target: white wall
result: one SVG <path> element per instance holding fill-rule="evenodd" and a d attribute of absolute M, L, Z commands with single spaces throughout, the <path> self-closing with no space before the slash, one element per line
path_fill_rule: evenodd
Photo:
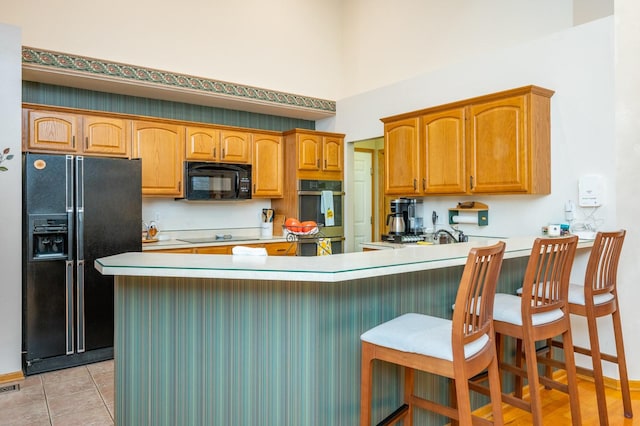
<path fill-rule="evenodd" d="M 0 23 L 0 127 L 3 131 L 0 135 L 0 153 L 9 148 L 9 155 L 15 155 L 14 159 L 3 161 L 1 165 L 9 170 L 0 172 L 0 245 L 0 310 L 2 317 L 0 324 L 0 376 L 13 373 L 21 373 L 21 361 L 20 357 L 21 347 L 22 283 L 21 278 L 22 250 L 21 181 L 22 177 L 20 108 L 21 98 L 21 45 L 19 28 Z"/>
<path fill-rule="evenodd" d="M 489 204 L 489 226 L 459 225 L 468 234 L 507 236 L 539 234 L 541 225 L 564 220 L 564 202 L 570 199 L 577 202 L 577 179 L 584 174 L 600 174 L 605 180 L 604 205 L 598 209 L 578 208 L 577 219 L 584 219 L 589 215 L 596 217 L 599 229 L 638 228 L 633 220 L 634 212 L 638 212 L 638 201 L 621 200 L 617 185 L 622 185 L 625 197 L 632 198 L 640 176 L 637 168 L 640 145 L 638 141 L 637 107 L 629 111 L 619 107 L 618 121 L 624 120 L 624 133 L 629 139 L 622 145 L 616 146 L 616 110 L 614 86 L 614 70 L 614 18 L 608 17 L 510 48 L 470 58 L 463 62 L 424 74 L 418 77 L 339 101 L 337 116 L 320 124 L 323 129 L 340 129 L 350 142 L 383 135 L 382 117 L 516 87 L 533 84 L 556 90 L 551 106 L 552 174 L 552 194 L 542 196 L 425 197 L 423 215 L 428 222 L 433 209 L 438 212 L 442 225 L 447 221 L 447 209 L 461 201 L 474 199 Z M 623 318 L 626 330 L 628 359 L 637 359 L 640 348 L 638 334 L 640 320 L 634 313 L 631 300 L 638 300 L 640 290 L 635 284 L 637 272 L 638 245 L 637 233 L 628 239 L 625 248 L 626 262 L 621 263 L 621 275 L 628 277 L 621 286 L 621 294 L 635 296 L 622 299 Z M 625 84 L 617 89 L 637 104 L 638 83 L 629 76 Z M 574 338 L 579 344 L 588 345 L 585 322 L 574 319 Z M 581 253 L 574 268 L 574 277 L 581 278 L 588 253 Z M 640 366 L 631 362 L 629 367 L 632 380 L 640 378 Z M 638 63 L 631 44 L 619 49 L 630 53 L 627 62 Z M 617 371 L 610 365 L 605 365 L 605 375 L 617 378 Z M 347 224 L 353 212 L 353 204 L 346 203 Z M 352 191 L 351 176 L 347 172 L 347 194 Z M 353 230 L 348 227 L 346 231 L 347 241 L 351 240 Z M 347 149 L 347 162 L 352 161 L 352 149 Z M 607 332 L 602 343 L 611 341 Z M 587 364 L 583 358 L 579 363 Z"/>
<path fill-rule="evenodd" d="M 458 0 L 397 0 L 392 2 L 384 0 L 351 0 L 346 2 L 344 14 L 346 24 L 345 39 L 344 76 L 342 97 L 350 96 L 466 60 L 470 56 L 489 54 L 494 50 L 517 45 L 572 26 L 573 0 L 500 0 L 480 1 Z"/>
<path fill-rule="evenodd" d="M 3 22 L 20 26 L 23 32 L 23 45 L 232 82 L 329 99 L 337 99 L 342 72 L 341 50 L 342 28 L 339 11 L 342 0 L 233 0 L 190 0 L 182 2 L 163 0 L 113 0 L 106 2 L 75 0 L 52 2 L 38 0 L 0 1 L 0 16 Z"/>
<path fill-rule="evenodd" d="M 638 183 L 640 179 L 640 125 L 640 99 L 638 95 L 640 91 L 640 58 L 637 53 L 640 42 L 640 3 L 636 0 L 615 0 L 616 22 L 615 45 L 616 58 L 615 65 L 616 128 L 615 145 L 616 161 L 617 223 L 628 231 L 621 257 L 618 279 L 620 304 L 630 378 L 640 381 L 640 316 L 637 312 L 640 295 L 640 287 L 638 280 L 640 273 L 640 223 L 638 219 L 640 210 L 640 197 L 638 197 Z M 606 342 L 611 347 L 610 335 Z"/>
<path fill-rule="evenodd" d="M 162 235 L 162 231 L 203 230 L 243 228 L 260 228 L 262 208 L 271 208 L 271 199 L 256 199 L 240 201 L 210 202 L 197 202 L 177 201 L 161 198 L 143 198 L 142 216 L 144 221 L 156 221 Z M 256 229 L 256 234 L 260 231 Z"/>
<path fill-rule="evenodd" d="M 464 62 L 422 75 L 415 78 L 339 101 L 337 105 L 339 112 L 334 121 L 323 123 L 347 133 L 347 141 L 355 141 L 383 135 L 383 125 L 378 118 L 457 100 L 531 84 L 542 86 L 557 91 L 552 98 L 551 132 L 552 146 L 552 194 L 547 196 L 489 196 L 472 198 L 489 204 L 489 226 L 482 228 L 460 225 L 466 232 L 502 236 L 527 235 L 538 233 L 541 226 L 564 219 L 564 202 L 570 199 L 577 201 L 577 180 L 582 174 L 593 173 L 603 175 L 606 183 L 605 204 L 595 214 L 604 228 L 615 224 L 616 199 L 615 184 L 614 119 L 613 72 L 613 18 L 605 18 L 518 46 L 471 58 Z M 428 197 L 424 203 L 424 216 L 431 218 L 431 210 L 436 210 L 443 222 L 447 219 L 447 209 L 454 206 L 466 197 Z M 580 208 L 577 217 L 582 218 L 593 211 Z M 346 176 L 348 190 L 350 176 Z"/>

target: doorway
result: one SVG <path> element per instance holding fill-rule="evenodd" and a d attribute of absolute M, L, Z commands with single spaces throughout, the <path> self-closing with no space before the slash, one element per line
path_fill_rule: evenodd
<path fill-rule="evenodd" d="M 361 251 L 360 242 L 378 241 L 385 230 L 384 224 L 385 212 L 385 198 L 383 193 L 384 185 L 384 159 L 383 155 L 384 141 L 383 137 L 354 142 L 353 172 L 354 192 L 353 202 L 354 210 L 353 219 L 354 251 Z"/>

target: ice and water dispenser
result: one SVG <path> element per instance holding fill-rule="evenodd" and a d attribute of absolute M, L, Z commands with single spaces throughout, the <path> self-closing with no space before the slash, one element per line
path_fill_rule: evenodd
<path fill-rule="evenodd" d="M 29 215 L 29 246 L 30 260 L 43 260 L 66 259 L 68 255 L 69 243 L 69 235 L 68 216 L 65 214 L 57 215 Z"/>

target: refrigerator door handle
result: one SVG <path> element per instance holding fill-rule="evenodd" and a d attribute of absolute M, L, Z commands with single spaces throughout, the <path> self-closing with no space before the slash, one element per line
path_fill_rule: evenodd
<path fill-rule="evenodd" d="M 85 352 L 85 332 L 84 328 L 85 324 L 84 319 L 84 271 L 85 261 L 77 261 L 77 292 L 76 294 L 77 300 L 77 352 L 80 353 Z"/>
<path fill-rule="evenodd" d="M 76 263 L 77 267 L 76 282 L 76 294 L 77 312 L 76 316 L 77 338 L 77 353 L 85 352 L 84 311 L 84 268 L 85 264 L 84 251 L 84 159 L 81 155 L 76 158 L 76 192 L 75 196 L 76 202 Z"/>
<path fill-rule="evenodd" d="M 66 273 L 65 276 L 65 296 L 66 300 L 65 313 L 66 321 L 65 319 L 66 331 L 66 354 L 69 355 L 74 353 L 74 338 L 73 315 L 73 310 L 74 306 L 73 301 L 73 268 L 74 262 L 69 260 L 65 262 Z"/>
<path fill-rule="evenodd" d="M 65 178 L 65 196 L 66 212 L 74 212 L 74 203 L 73 182 L 74 178 L 73 169 L 73 156 L 67 155 L 65 158 L 65 171 L 66 169 Z"/>
<path fill-rule="evenodd" d="M 76 212 L 76 239 L 77 251 L 76 258 L 78 262 L 84 261 L 84 182 L 84 160 L 82 156 L 78 156 L 76 159 L 76 205 L 77 205 Z"/>

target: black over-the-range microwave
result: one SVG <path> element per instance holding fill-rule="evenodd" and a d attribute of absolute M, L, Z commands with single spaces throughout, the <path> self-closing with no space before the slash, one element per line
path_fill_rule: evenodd
<path fill-rule="evenodd" d="M 202 201 L 205 200 L 232 200 L 251 199 L 251 165 L 247 164 L 233 164 L 202 162 L 184 162 L 185 199 Z"/>

